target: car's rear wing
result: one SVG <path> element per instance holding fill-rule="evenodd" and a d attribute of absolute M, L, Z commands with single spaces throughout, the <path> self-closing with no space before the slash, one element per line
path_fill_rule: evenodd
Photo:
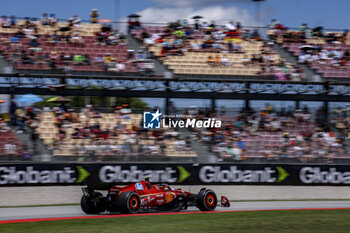
<path fill-rule="evenodd" d="M 116 185 L 115 184 L 109 183 L 100 183 L 96 184 L 87 184 L 87 188 L 89 189 L 96 190 L 108 190 L 112 187 Z"/>

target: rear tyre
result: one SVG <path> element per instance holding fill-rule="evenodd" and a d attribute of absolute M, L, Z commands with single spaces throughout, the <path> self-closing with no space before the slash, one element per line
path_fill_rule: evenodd
<path fill-rule="evenodd" d="M 215 192 L 209 189 L 202 188 L 200 191 L 197 195 L 196 206 L 202 211 L 214 211 L 217 205 L 217 198 Z"/>
<path fill-rule="evenodd" d="M 87 214 L 99 214 L 99 213 L 104 211 L 103 205 L 100 198 L 104 195 L 98 192 L 94 192 L 89 195 L 90 196 L 83 195 L 81 199 L 81 207 L 83 211 Z"/>
<path fill-rule="evenodd" d="M 136 213 L 140 210 L 141 204 L 141 200 L 138 194 L 134 192 L 124 192 L 122 193 L 121 193 L 117 200 L 117 207 L 119 211 L 123 213 L 132 214 Z"/>

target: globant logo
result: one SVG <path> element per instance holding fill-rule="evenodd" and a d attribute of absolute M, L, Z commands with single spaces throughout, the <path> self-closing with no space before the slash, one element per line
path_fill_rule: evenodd
<path fill-rule="evenodd" d="M 17 168 L 13 166 L 8 167 L 3 165 L 0 169 L 0 185 L 15 184 L 47 184 L 52 183 L 50 184 L 63 183 L 68 183 L 70 184 L 75 183 L 76 179 L 72 176 L 75 174 L 75 170 L 68 166 L 58 170 L 36 170 L 33 166 L 29 166 L 24 169 L 17 170 Z"/>
<path fill-rule="evenodd" d="M 111 183 L 115 182 L 120 183 L 127 183 L 138 182 L 145 177 L 151 177 L 151 181 L 157 183 L 182 183 L 192 175 L 182 166 L 173 167 L 169 166 L 163 168 L 165 169 L 148 169 L 144 170 L 136 165 L 135 166 L 131 166 L 127 168 L 123 168 L 119 165 L 117 166 L 107 165 L 100 168 L 99 173 L 99 178 L 101 182 L 106 183 Z"/>
<path fill-rule="evenodd" d="M 219 166 L 204 166 L 200 169 L 199 176 L 200 180 L 205 183 L 213 183 L 218 182 L 222 183 L 237 182 L 248 183 L 252 182 L 259 183 L 261 182 L 272 183 L 276 182 L 277 178 L 276 177 L 276 171 L 269 167 L 267 167 L 262 170 L 241 170 L 236 167 L 238 166 L 232 166 L 228 169 L 223 169 Z"/>
<path fill-rule="evenodd" d="M 102 167 L 99 172 L 99 177 L 101 181 L 105 183 L 120 182 L 127 183 L 134 182 L 138 182 L 144 178 L 142 177 L 152 177 L 152 182 L 158 182 L 175 183 L 177 180 L 176 174 L 176 170 L 171 167 L 165 167 L 164 170 L 142 170 L 137 167 L 139 166 L 132 166 L 128 169 L 124 169 L 120 166 L 112 166 L 108 165 Z"/>
<path fill-rule="evenodd" d="M 323 170 L 322 171 L 320 167 L 303 167 L 300 171 L 299 177 L 302 182 L 308 184 L 350 184 L 350 172 L 342 172 L 336 170 L 338 169 L 334 168 L 329 168 L 329 170 Z"/>
<path fill-rule="evenodd" d="M 14 166 L 0 166 L 0 185 L 21 184 L 56 184 L 65 183 L 67 184 L 82 183 L 90 174 L 84 167 L 80 166 L 76 166 L 75 169 L 71 166 L 65 166 L 60 169 L 58 168 L 53 169 L 48 166 L 42 166 L 36 169 L 34 166 L 28 166 L 21 168 Z"/>
<path fill-rule="evenodd" d="M 221 128 L 222 124 L 221 120 L 213 118 L 201 119 L 197 119 L 190 115 L 178 115 L 180 114 L 167 115 L 161 114 L 158 109 L 156 112 L 143 112 L 143 128 L 148 129 L 160 129 L 161 125 L 165 128 Z"/>

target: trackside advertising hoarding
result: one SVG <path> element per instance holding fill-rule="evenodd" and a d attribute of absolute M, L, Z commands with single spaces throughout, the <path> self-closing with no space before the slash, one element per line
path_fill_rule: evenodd
<path fill-rule="evenodd" d="M 263 164 L 195 164 L 186 163 L 182 164 L 146 163 L 126 163 L 92 164 L 81 163 L 71 164 L 63 164 L 43 163 L 41 164 L 0 164 L 0 187 L 11 186 L 77 185 L 90 184 L 99 184 L 103 183 L 124 185 L 142 180 L 145 177 L 151 177 L 152 183 L 164 183 L 182 185 L 327 185 L 340 185 L 345 186 L 350 185 L 350 165 L 309 165 Z"/>

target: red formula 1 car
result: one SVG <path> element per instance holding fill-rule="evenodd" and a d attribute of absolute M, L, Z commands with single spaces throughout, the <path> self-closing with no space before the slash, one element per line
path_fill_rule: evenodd
<path fill-rule="evenodd" d="M 197 195 L 180 189 L 175 189 L 166 184 L 152 185 L 146 180 L 123 187 L 113 186 L 109 188 L 106 196 L 104 196 L 99 192 L 95 192 L 96 188 L 89 186 L 83 189 L 83 195 L 81 199 L 81 207 L 84 212 L 88 214 L 97 214 L 106 211 L 112 212 L 131 213 L 157 211 L 178 211 L 187 209 L 188 206 L 195 206 L 202 211 L 211 211 L 215 210 L 216 206 L 229 207 L 230 203 L 226 197 L 221 196 L 221 202 L 219 205 L 218 202 L 217 197 L 213 190 L 202 188 Z"/>

